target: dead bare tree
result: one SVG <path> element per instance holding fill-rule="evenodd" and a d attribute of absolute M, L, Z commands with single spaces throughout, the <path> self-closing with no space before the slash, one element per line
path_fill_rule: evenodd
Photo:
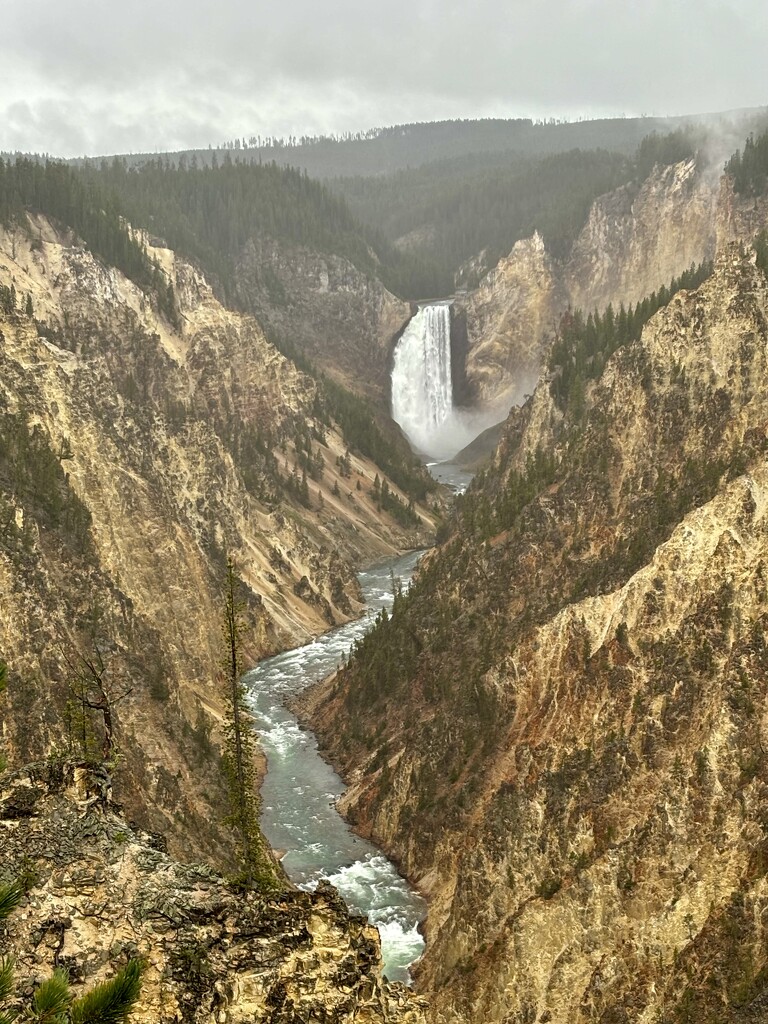
<path fill-rule="evenodd" d="M 69 689 L 73 697 L 80 705 L 82 713 L 82 731 L 81 740 L 84 754 L 87 753 L 87 738 L 85 716 L 85 709 L 101 713 L 103 728 L 102 756 L 105 761 L 111 760 L 114 750 L 114 719 L 113 712 L 116 706 L 132 693 L 133 688 L 129 687 L 116 694 L 105 679 L 108 669 L 98 643 L 94 641 L 92 649 L 86 653 L 80 650 L 76 651 L 74 657 L 62 648 L 62 655 L 73 676 L 77 686 L 70 684 Z"/>

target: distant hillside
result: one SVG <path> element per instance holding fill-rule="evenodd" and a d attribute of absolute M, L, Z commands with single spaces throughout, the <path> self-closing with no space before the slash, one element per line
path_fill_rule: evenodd
<path fill-rule="evenodd" d="M 543 155 L 486 153 L 428 164 L 386 175 L 345 177 L 332 180 L 328 184 L 345 198 L 353 214 L 411 257 L 423 295 L 446 293 L 456 285 L 472 286 L 520 241 L 537 231 L 544 237 L 549 254 L 560 260 L 566 259 L 595 199 L 625 184 L 638 189 L 656 165 L 668 166 L 701 153 L 699 167 L 720 170 L 725 159 L 743 138 L 703 120 L 669 131 L 654 131 L 644 136 L 630 154 L 602 149 L 576 149 Z"/>
<path fill-rule="evenodd" d="M 707 158 L 717 166 L 752 132 L 768 125 L 768 107 L 720 114 L 666 118 L 617 118 L 568 123 L 535 123 L 529 119 L 450 121 L 379 128 L 341 138 L 237 139 L 217 148 L 165 154 L 132 154 L 109 161 L 75 161 L 89 177 L 95 173 L 114 187 L 132 210 L 131 219 L 163 234 L 174 245 L 200 261 L 225 289 L 230 278 L 232 261 L 250 238 L 264 236 L 347 258 L 364 274 L 376 277 L 399 297 L 412 300 L 450 294 L 458 284 L 471 286 L 521 239 L 539 230 L 553 256 L 565 257 L 595 198 L 624 184 L 645 179 L 655 159 L 667 165 L 707 144 Z M 647 138 L 676 141 L 672 148 L 645 145 Z"/>
<path fill-rule="evenodd" d="M 585 149 L 603 148 L 622 153 L 632 153 L 644 136 L 655 130 L 668 131 L 687 123 L 686 119 L 617 118 L 570 123 L 536 123 L 529 119 L 448 120 L 439 122 L 398 125 L 348 138 L 320 138 L 300 140 L 272 140 L 266 144 L 243 147 L 243 139 L 229 144 L 251 157 L 285 163 L 305 169 L 313 176 L 324 178 L 354 174 L 378 176 L 434 162 L 481 154 L 499 154 L 534 157 L 580 148 Z"/>
<path fill-rule="evenodd" d="M 634 178 L 634 163 L 623 155 L 602 150 L 583 151 L 578 149 L 547 156 L 519 158 L 505 165 L 464 160 L 400 171 L 387 176 L 337 179 L 328 183 L 344 197 L 355 215 L 409 257 L 417 276 L 415 293 L 424 296 L 453 292 L 458 274 L 464 283 L 472 285 L 522 238 L 529 237 L 537 230 L 544 236 L 553 255 L 564 256 L 583 225 L 594 199 Z M 482 257 L 472 269 L 461 266 L 482 253 Z"/>
<path fill-rule="evenodd" d="M 317 178 L 357 175 L 383 175 L 433 162 L 481 154 L 514 154 L 518 156 L 541 156 L 576 149 L 605 149 L 627 155 L 633 152 L 644 137 L 654 131 L 665 133 L 692 125 L 728 131 L 738 122 L 740 138 L 766 119 L 766 107 L 722 113 L 661 118 L 643 117 L 595 119 L 570 123 L 536 122 L 526 118 L 511 119 L 451 120 L 376 128 L 350 136 L 267 139 L 253 135 L 229 141 L 217 149 L 220 160 L 223 151 L 230 151 L 250 161 L 275 162 L 296 167 Z M 210 163 L 216 148 L 174 154 L 175 158 L 195 158 L 202 164 Z M 154 160 L 158 154 L 132 154 L 127 158 L 135 164 Z"/>
<path fill-rule="evenodd" d="M 380 274 L 383 261 L 376 250 L 378 240 L 355 221 L 344 201 L 298 170 L 280 167 L 273 163 L 262 165 L 232 161 L 228 153 L 208 167 L 181 158 L 176 164 L 162 157 L 137 167 L 122 158 L 83 167 L 79 173 L 89 182 L 116 195 L 130 222 L 160 234 L 172 247 L 199 261 L 209 275 L 213 276 L 226 299 L 231 298 L 234 265 L 244 245 L 256 235 L 308 247 L 316 251 L 341 256 L 368 274 Z"/>
<path fill-rule="evenodd" d="M 211 157 L 210 166 L 181 156 L 176 163 L 162 157 L 134 167 L 124 157 L 82 167 L 79 173 L 100 188 L 114 192 L 130 221 L 162 236 L 173 247 L 198 260 L 215 282 L 225 302 L 239 301 L 235 272 L 246 246 L 255 239 L 269 239 L 347 260 L 366 276 L 377 278 L 401 298 L 415 299 L 452 293 L 461 266 L 484 251 L 483 259 L 473 270 L 461 272 L 464 282 L 472 284 L 519 240 L 539 230 L 554 255 L 564 257 L 585 221 L 595 198 L 643 175 L 649 164 L 674 162 L 692 155 L 703 139 L 703 133 L 690 129 L 666 135 L 646 135 L 632 159 L 606 150 L 576 150 L 539 157 L 517 158 L 506 165 L 489 158 L 448 161 L 381 177 L 344 178 L 323 184 L 297 169 L 251 162 L 243 152 Z M 281 303 L 279 288 L 272 287 L 274 302 Z"/>

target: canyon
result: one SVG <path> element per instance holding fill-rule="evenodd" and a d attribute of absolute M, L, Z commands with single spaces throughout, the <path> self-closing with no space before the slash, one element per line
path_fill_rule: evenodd
<path fill-rule="evenodd" d="M 2 499 L 6 543 L 1 556 L 0 648 L 10 665 L 5 735 L 13 756 L 24 760 L 64 742 L 62 717 L 71 679 L 97 647 L 116 690 L 133 689 L 116 713 L 126 738 L 123 802 L 157 831 L 167 831 L 174 853 L 213 856 L 221 846 L 215 808 L 218 788 L 208 757 L 221 707 L 215 681 L 220 655 L 218 628 L 224 552 L 232 554 L 247 590 L 248 650 L 251 660 L 289 646 L 358 615 L 362 607 L 353 567 L 428 541 L 435 520 L 424 507 L 407 527 L 376 506 L 370 492 L 380 468 L 360 454 L 347 454 L 348 444 L 329 421 L 318 419 L 317 384 L 270 345 L 254 318 L 228 311 L 214 297 L 203 276 L 169 250 L 151 249 L 175 285 L 181 328 L 170 326 L 138 287 L 40 215 L 0 237 L 0 282 L 29 297 L 35 315 L 3 315 L 1 396 L 8 489 Z M 318 468 L 305 502 L 280 499 L 277 477 L 301 486 L 294 465 L 309 444 Z M 33 472 L 45 473 L 41 480 L 25 480 Z M 391 492 L 408 502 L 393 482 Z"/>
<path fill-rule="evenodd" d="M 142 285 L 92 250 L 62 221 L 31 206 L 0 232 L 0 665 L 7 663 L 7 689 L 1 693 L 0 826 L 13 875 L 31 869 L 25 905 L 5 934 L 28 989 L 63 959 L 77 982 L 107 977 L 131 950 L 149 962 L 138 1020 L 351 1020 L 501 1024 L 759 1020 L 766 1004 L 765 679 L 768 406 L 765 397 L 768 296 L 764 250 L 750 244 L 768 222 L 766 197 L 742 194 L 698 157 L 668 164 L 595 200 L 565 259 L 555 257 L 539 232 L 521 240 L 474 288 L 437 303 L 406 303 L 340 253 L 256 234 L 232 256 L 233 279 L 224 282 L 153 233 L 125 226 L 163 286 Z M 411 591 L 396 584 L 338 671 L 291 701 L 349 787 L 337 804 L 360 835 L 383 849 L 427 899 L 426 954 L 414 971 L 415 993 L 382 979 L 379 938 L 329 887 L 239 898 L 225 878 L 236 864 L 218 755 L 226 726 L 221 688 L 221 586 L 228 555 L 237 562 L 248 663 L 297 647 L 363 614 L 359 568 L 426 547 Z M 492 455 L 454 506 L 408 452 L 403 433 L 422 456 L 444 458 L 473 436 L 474 414 L 504 420 Z M 638 333 L 620 336 L 611 317 L 585 342 L 575 310 L 627 310 L 694 265 L 704 264 L 694 286 L 669 293 Z M 93 775 L 99 745 L 76 717 L 77 696 L 96 681 L 112 696 L 118 757 L 108 780 Z M 110 942 L 96 938 L 93 906 L 110 905 Z"/>
<path fill-rule="evenodd" d="M 765 968 L 764 763 L 766 428 L 765 391 L 768 285 L 752 251 L 734 243 L 720 250 L 713 276 L 695 292 L 680 292 L 648 322 L 638 342 L 619 349 L 588 388 L 585 409 L 558 408 L 547 377 L 509 421 L 491 467 L 462 502 L 452 538 L 427 560 L 409 594 L 367 639 L 354 663 L 305 698 L 303 712 L 350 784 L 343 806 L 360 831 L 385 846 L 430 898 L 426 951 L 416 982 L 433 997 L 430 1021 L 759 1020 Z"/>
<path fill-rule="evenodd" d="M 21 988 L 66 962 L 74 983 L 109 975 L 129 947 L 148 962 L 137 1020 L 283 1019 L 286 1012 L 323 1012 L 328 1020 L 422 1021 L 422 1004 L 403 987 L 386 988 L 376 930 L 351 916 L 332 889 L 305 896 L 289 886 L 269 903 L 246 908 L 208 864 L 231 874 L 236 860 L 219 751 L 224 725 L 222 597 L 225 558 L 234 558 L 241 587 L 245 656 L 252 663 L 358 617 L 364 607 L 355 571 L 361 565 L 431 541 L 436 512 L 411 502 L 382 468 L 351 446 L 323 405 L 319 385 L 272 346 L 256 319 L 223 307 L 199 269 L 147 236 L 143 244 L 174 290 L 175 318 L 169 320 L 150 293 L 95 256 L 71 231 L 36 212 L 0 232 L 0 289 L 21 297 L 0 315 L 0 453 L 2 532 L 0 559 L 0 655 L 5 679 L 0 698 L 3 776 L 3 879 L 35 873 L 19 923 L 3 940 L 3 951 L 15 953 Z M 114 742 L 108 773 L 88 783 L 88 773 L 101 752 L 99 711 L 88 720 L 77 702 L 107 694 Z M 175 905 L 171 935 L 133 901 L 159 872 L 167 879 L 152 897 L 164 916 Z M 94 899 L 111 907 L 109 935 L 92 918 Z M 247 946 L 257 920 L 262 949 Z M 92 805 L 97 781 L 110 797 Z M 209 951 L 232 947 L 227 964 Z M 40 943 L 36 928 L 61 940 Z M 388 487 L 388 507 L 380 502 L 380 486 Z"/>

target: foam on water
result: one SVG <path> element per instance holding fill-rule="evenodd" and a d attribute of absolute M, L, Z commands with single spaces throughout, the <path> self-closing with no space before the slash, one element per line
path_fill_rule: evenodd
<path fill-rule="evenodd" d="M 381 932 L 384 972 L 390 980 L 409 981 L 408 967 L 422 954 L 425 945 L 417 927 L 427 911 L 424 900 L 399 876 L 394 866 L 371 844 L 354 835 L 338 813 L 335 804 L 345 787 L 340 779 L 319 755 L 314 734 L 302 728 L 284 705 L 286 698 L 334 670 L 355 640 L 365 634 L 381 607 L 392 607 L 392 576 L 406 590 L 418 556 L 417 552 L 360 574 L 360 581 L 370 614 L 320 637 L 304 647 L 267 659 L 244 677 L 269 767 L 262 789 L 262 827 L 273 848 L 286 851 L 282 862 L 290 878 L 302 888 L 313 889 L 322 878 L 336 885 L 353 911 L 366 914 Z"/>
<path fill-rule="evenodd" d="M 368 918 L 379 930 L 383 949 L 389 962 L 389 967 L 385 974 L 394 980 L 407 980 L 407 968 L 423 953 L 424 941 L 412 912 L 411 895 L 391 863 L 380 854 L 368 854 L 365 858 L 345 866 L 327 878 L 340 892 L 351 910 L 367 914 Z M 316 886 L 318 879 L 314 879 L 301 886 L 311 890 Z"/>

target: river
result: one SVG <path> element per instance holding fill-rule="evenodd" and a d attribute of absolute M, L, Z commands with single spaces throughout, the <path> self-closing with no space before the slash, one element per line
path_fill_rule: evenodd
<path fill-rule="evenodd" d="M 351 910 L 365 914 L 380 931 L 385 976 L 391 980 L 410 982 L 408 967 L 423 954 L 424 941 L 417 928 L 426 913 L 426 903 L 408 884 L 379 849 L 354 834 L 335 809 L 335 802 L 344 791 L 344 783 L 319 754 L 314 734 L 302 728 L 293 714 L 285 708 L 286 699 L 334 671 L 355 640 L 366 633 L 380 608 L 392 606 L 392 577 L 406 588 L 420 553 L 412 553 L 361 572 L 359 579 L 369 612 L 363 617 L 325 634 L 306 645 L 265 660 L 244 676 L 262 745 L 268 760 L 268 771 L 261 790 L 263 831 L 274 849 L 286 851 L 282 863 L 290 879 L 301 888 L 313 889 L 320 879 L 327 879 L 340 891 Z"/>
<path fill-rule="evenodd" d="M 446 486 L 456 495 L 463 494 L 473 478 L 474 473 L 461 467 L 450 461 L 427 463 L 427 467 L 431 475 L 438 481 Z"/>

